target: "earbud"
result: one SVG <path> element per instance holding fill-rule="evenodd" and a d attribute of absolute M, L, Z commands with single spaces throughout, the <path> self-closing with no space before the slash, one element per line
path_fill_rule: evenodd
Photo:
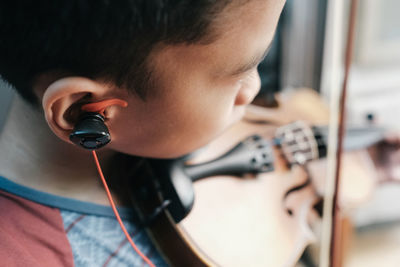
<path fill-rule="evenodd" d="M 128 103 L 120 99 L 115 98 L 111 99 L 108 99 L 101 101 L 86 104 L 81 107 L 81 110 L 85 112 L 79 119 L 72 132 L 70 135 L 70 140 L 74 143 L 86 149 L 92 150 L 100 148 L 104 146 L 109 143 L 111 139 L 110 134 L 107 127 L 104 122 L 105 109 L 110 106 L 115 105 L 122 107 L 127 107 Z"/>
<path fill-rule="evenodd" d="M 98 113 L 92 112 L 87 112 L 82 115 L 79 119 L 72 132 L 69 137 L 72 142 L 86 149 L 92 150 L 100 148 L 104 146 L 110 142 L 111 138 L 110 134 L 107 127 L 104 123 L 104 117 Z"/>

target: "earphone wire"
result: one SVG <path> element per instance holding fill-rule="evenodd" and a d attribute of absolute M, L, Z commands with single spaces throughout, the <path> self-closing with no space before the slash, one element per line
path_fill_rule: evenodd
<path fill-rule="evenodd" d="M 152 261 L 148 258 L 140 251 L 131 238 L 124 225 L 117 210 L 113 200 L 109 189 L 103 174 L 98 158 L 96 152 L 92 149 L 92 153 L 97 169 L 102 182 L 107 195 L 109 201 L 114 213 L 117 220 L 121 228 L 129 242 L 135 251 L 149 266 L 154 267 L 156 266 L 151 262 Z"/>

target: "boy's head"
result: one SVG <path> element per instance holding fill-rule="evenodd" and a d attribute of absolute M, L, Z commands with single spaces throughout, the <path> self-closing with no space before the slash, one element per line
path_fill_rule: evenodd
<path fill-rule="evenodd" d="M 128 107 L 109 106 L 105 111 L 106 123 L 110 130 L 112 141 L 107 147 L 121 152 L 143 156 L 160 157 L 171 157 L 178 156 L 204 145 L 242 115 L 244 105 L 251 101 L 259 89 L 259 79 L 256 68 L 271 42 L 278 18 L 283 5 L 283 0 L 178 0 L 82 1 L 3 1 L 0 5 L 0 75 L 17 89 L 24 98 L 33 104 L 40 104 L 50 128 L 62 140 L 69 142 L 68 137 L 81 111 L 80 107 L 84 104 L 117 97 L 128 102 Z"/>

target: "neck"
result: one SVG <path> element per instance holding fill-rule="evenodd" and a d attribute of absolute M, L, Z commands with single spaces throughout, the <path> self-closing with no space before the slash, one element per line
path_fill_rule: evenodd
<path fill-rule="evenodd" d="M 19 184 L 33 188 L 42 191 L 57 195 L 95 203 L 99 204 L 108 205 L 108 201 L 98 175 L 91 153 L 74 145 L 64 142 L 54 135 L 49 128 L 40 109 L 32 107 L 26 103 L 18 96 L 16 96 L 11 107 L 6 123 L 0 136 L 0 175 Z M 115 152 L 105 149 L 103 149 L 97 152 L 101 165 L 104 169 L 105 175 L 107 172 L 107 167 Z"/>

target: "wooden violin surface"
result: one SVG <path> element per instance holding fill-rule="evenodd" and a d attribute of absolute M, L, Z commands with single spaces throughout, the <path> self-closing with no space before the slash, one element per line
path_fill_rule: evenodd
<path fill-rule="evenodd" d="M 284 198 L 288 189 L 305 183 L 308 178 L 307 172 L 301 167 L 296 167 L 289 171 L 278 164 L 285 164 L 277 161 L 275 172 L 259 174 L 253 177 L 241 178 L 230 176 L 219 176 L 201 180 L 194 184 L 196 196 L 194 207 L 190 214 L 180 224 L 197 246 L 218 265 L 223 266 L 291 266 L 295 264 L 309 243 L 315 241 L 315 237 L 308 225 L 309 218 L 318 216 L 312 211 L 312 207 L 318 199 L 312 186 L 308 186 Z M 270 126 L 260 126 L 245 122 L 240 122 L 233 127 L 225 134 L 209 145 L 201 155 L 201 160 L 206 160 L 221 154 L 229 147 L 228 143 L 233 145 L 251 133 L 256 133 L 268 138 L 275 128 Z"/>

